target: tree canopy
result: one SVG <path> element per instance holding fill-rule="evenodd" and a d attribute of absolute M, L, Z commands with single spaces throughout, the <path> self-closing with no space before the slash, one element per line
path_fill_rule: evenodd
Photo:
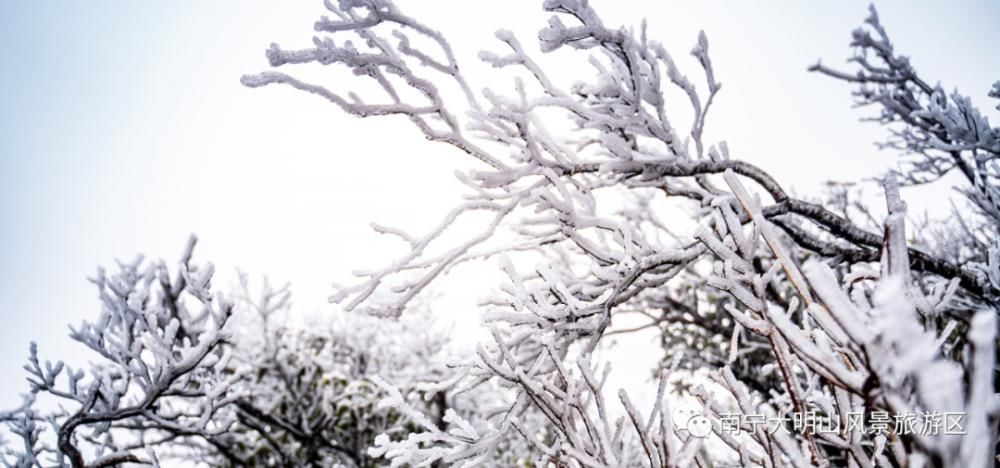
<path fill-rule="evenodd" d="M 443 34 L 386 0 L 328 0 L 311 45 L 297 49 L 272 45 L 265 53 L 272 69 L 241 77 L 245 87 L 283 85 L 315 95 L 359 118 L 402 116 L 442 149 L 480 160 L 480 168 L 457 174 L 468 192 L 433 229 L 417 235 L 378 225 L 375 231 L 401 239 L 408 252 L 382 269 L 359 272 L 357 283 L 338 288 L 330 299 L 345 310 L 288 324 L 289 290 L 245 281 L 230 295 L 212 289 L 213 266 L 193 264 L 193 237 L 173 274 L 164 262 L 122 264 L 114 275 L 101 270 L 92 280 L 100 292 L 101 314 L 71 333 L 98 356 L 91 369 L 75 369 L 40 359 L 34 346 L 29 357 L 30 392 L 21 407 L 0 414 L 19 442 L 6 446 L 5 461 L 14 466 L 160 464 L 168 459 L 217 465 L 338 466 L 462 466 L 655 467 L 716 466 L 987 467 L 995 462 L 998 418 L 996 367 L 998 302 L 1000 290 L 1000 133 L 968 97 L 933 84 L 899 53 L 873 7 L 851 38 L 847 70 L 818 63 L 808 69 L 846 84 L 888 134 L 879 147 L 900 160 L 897 170 L 875 175 L 885 197 L 876 205 L 855 196 L 852 186 L 835 186 L 825 200 L 803 199 L 722 142 L 705 138 L 713 101 L 723 98 L 705 33 L 693 39 L 696 70 L 681 70 L 667 46 L 655 40 L 655 22 L 632 28 L 607 25 L 586 0 L 545 0 L 550 19 L 538 35 L 542 56 L 535 56 L 509 31 L 497 30 L 497 48 L 479 55 L 497 74 L 489 83 L 472 83 Z M 468 355 L 453 353 L 446 334 L 429 325 L 435 304 L 423 293 L 459 264 L 495 260 L 506 279 L 482 307 L 491 338 Z M 641 314 L 660 333 L 667 358 L 658 371 L 653 407 L 635 405 L 628 389 L 607 389 L 608 364 L 595 357 L 620 314 Z M 916 225 L 900 187 L 940 183 L 952 172 L 959 174 L 952 214 Z M 316 83 L 300 77 L 304 64 L 348 68 L 355 76 L 353 82 Z M 578 63 L 578 81 L 566 87 L 550 76 L 547 54 L 564 54 Z M 667 393 L 686 391 L 700 402 L 699 410 L 678 418 Z M 479 229 L 458 240 L 443 234 L 459 220 L 486 213 Z M 40 397 L 60 402 L 54 410 L 38 403 Z M 987 93 L 1000 99 L 1000 80 Z"/>

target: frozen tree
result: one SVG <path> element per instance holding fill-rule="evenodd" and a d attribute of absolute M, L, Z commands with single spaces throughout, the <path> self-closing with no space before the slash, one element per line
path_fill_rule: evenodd
<path fill-rule="evenodd" d="M 849 61 L 858 68 L 853 73 L 839 71 L 818 63 L 809 69 L 857 85 L 854 95 L 859 105 L 877 107 L 878 115 L 867 119 L 887 126 L 891 136 L 878 146 L 900 152 L 905 156 L 897 173 L 905 184 L 925 184 L 938 180 L 950 172 L 959 172 L 962 183 L 958 188 L 974 215 L 957 205 L 947 223 L 919 241 L 933 256 L 918 254 L 914 261 L 942 264 L 937 269 L 945 276 L 958 277 L 967 289 L 979 292 L 973 285 L 980 284 L 984 290 L 979 296 L 995 296 L 999 284 L 995 275 L 998 238 L 1000 234 L 1000 168 L 997 161 L 1000 156 L 1000 128 L 990 126 L 988 120 L 970 99 L 956 91 L 947 94 L 941 84 L 933 86 L 915 70 L 908 57 L 897 53 L 873 6 L 864 27 L 853 32 L 851 44 L 856 51 Z M 1000 80 L 988 92 L 989 97 L 1000 98 Z M 969 265 L 968 269 L 948 272 L 947 265 Z"/>
<path fill-rule="evenodd" d="M 541 54 L 532 53 L 510 31 L 497 31 L 498 47 L 479 55 L 497 77 L 481 90 L 464 72 L 443 35 L 384 0 L 329 0 L 311 47 L 288 50 L 273 44 L 266 54 L 274 70 L 242 78 L 250 88 L 279 83 L 320 96 L 357 117 L 404 116 L 428 139 L 483 163 L 480 168 L 459 174 L 469 193 L 430 231 L 418 236 L 393 227 L 375 226 L 410 247 L 405 255 L 383 268 L 361 272 L 356 284 L 340 288 L 330 297 L 348 311 L 293 321 L 288 287 L 253 286 L 244 278 L 232 301 L 212 291 L 213 266 L 192 264 L 193 237 L 172 274 L 164 261 L 119 263 L 117 273 L 94 275 L 102 307 L 97 320 L 72 329 L 72 337 L 93 352 L 94 363 L 83 370 L 42 359 L 33 345 L 28 359 L 29 390 L 20 407 L 0 413 L 10 439 L 0 455 L 8 466 L 114 466 L 128 463 L 158 466 L 161 460 L 217 465 L 336 466 L 713 466 L 988 467 L 996 462 L 998 408 L 996 395 L 997 305 L 1000 296 L 1000 193 L 997 188 L 1000 133 L 969 98 L 930 85 L 896 49 L 874 11 L 853 37 L 849 72 L 817 64 L 811 70 L 854 84 L 857 103 L 874 107 L 890 137 L 879 146 L 901 156 L 899 170 L 879 175 L 884 204 L 866 204 L 840 185 L 822 202 L 799 199 L 761 167 L 735 157 L 725 142 L 707 140 L 708 114 L 721 89 L 702 33 L 690 53 L 698 68 L 685 72 L 647 29 L 607 26 L 585 0 L 545 0 L 550 19 L 538 36 Z M 458 264 L 495 259 L 506 279 L 483 304 L 485 324 L 492 337 L 467 356 L 455 354 L 429 321 L 425 291 Z M 635 389 L 607 388 L 609 365 L 596 357 L 615 334 L 634 331 L 618 327 L 622 314 L 638 314 L 659 330 L 668 356 L 651 387 L 656 397 L 648 408 L 634 402 Z M 951 214 L 915 232 L 899 187 L 952 181 L 962 195 Z M 355 75 L 356 92 L 346 82 L 325 86 L 286 70 L 301 64 L 344 67 Z M 681 389 L 698 398 L 700 409 L 679 416 L 666 392 Z M 580 63 L 571 83 L 540 56 L 557 53 Z M 457 242 L 444 231 L 483 219 L 487 221 Z M 1000 81 L 986 93 L 1000 99 Z"/>
<path fill-rule="evenodd" d="M 307 467 L 312 466 L 373 467 L 381 463 L 367 453 L 377 436 L 405 435 L 427 424 L 443 428 L 449 419 L 459 417 L 485 428 L 487 414 L 503 406 L 490 386 L 460 395 L 446 395 L 438 383 L 457 377 L 454 351 L 428 311 L 412 311 L 398 321 L 389 322 L 361 313 L 341 313 L 304 320 L 291 314 L 289 286 L 276 288 L 266 281 L 255 289 L 244 275 L 231 301 L 211 293 L 212 265 L 197 267 L 190 261 L 195 241 L 191 239 L 173 278 L 163 262 L 144 264 L 141 258 L 119 265 L 120 272 L 111 276 L 100 270 L 93 280 L 100 292 L 102 311 L 97 321 L 73 330 L 72 337 L 95 352 L 96 361 L 88 371 L 40 360 L 34 344 L 26 368 L 31 388 L 21 407 L 0 414 L 12 438 L 2 452 L 5 465 L 26 467 L 45 466 L 102 467 L 132 463 L 152 465 L 263 466 Z M 511 466 L 531 452 L 519 438 L 507 437 L 490 457 L 500 466 Z M 406 410 L 382 403 L 391 398 Z"/>
<path fill-rule="evenodd" d="M 223 329 L 232 314 L 233 304 L 211 290 L 213 265 L 198 266 L 191 262 L 196 239 L 192 236 L 172 277 L 165 262 L 144 263 L 141 256 L 130 263 L 119 263 L 117 273 L 109 275 L 101 268 L 92 280 L 99 292 L 102 309 L 97 320 L 72 329 L 71 337 L 91 350 L 98 361 L 88 369 L 73 369 L 60 362 L 41 361 L 33 344 L 26 369 L 29 375 L 30 390 L 21 408 L 0 414 L 10 431 L 22 441 L 5 449 L 5 464 L 24 467 L 43 466 L 105 467 L 131 463 L 158 464 L 155 448 L 188 437 L 212 438 L 227 431 L 233 421 L 220 411 L 239 397 L 231 391 L 233 382 L 241 377 L 238 372 L 223 372 L 233 355 L 225 345 L 228 335 Z"/>
<path fill-rule="evenodd" d="M 471 419 L 481 419 L 479 413 L 496 404 L 490 391 L 450 397 L 430 384 L 453 378 L 457 372 L 447 364 L 455 360 L 444 332 L 436 326 L 428 310 L 416 310 L 397 321 L 390 322 L 359 313 L 325 314 L 298 322 L 289 316 L 289 287 L 274 288 L 267 282 L 254 294 L 244 276 L 237 299 L 235 353 L 234 367 L 251 369 L 233 386 L 244 396 L 234 403 L 237 423 L 218 439 L 226 450 L 209 448 L 198 456 L 217 451 L 219 464 L 264 466 L 330 466 L 363 467 L 380 466 L 367 452 L 379 435 L 403 436 L 426 424 L 443 428 L 452 413 Z M 381 402 L 391 397 L 408 406 L 405 412 Z"/>
<path fill-rule="evenodd" d="M 592 77 L 567 85 L 509 31 L 498 31 L 499 49 L 479 54 L 498 76 L 482 91 L 469 82 L 444 36 L 385 0 L 326 1 L 331 16 L 318 20 L 312 47 L 288 50 L 273 44 L 266 56 L 275 70 L 242 77 L 248 87 L 281 84 L 315 94 L 359 118 L 400 114 L 432 141 L 443 143 L 484 163 L 480 169 L 460 174 L 470 193 L 433 230 L 417 237 L 395 228 L 376 228 L 407 243 L 410 252 L 383 269 L 362 273 L 358 284 L 338 289 L 332 300 L 383 318 L 403 316 L 426 287 L 462 262 L 497 256 L 508 279 L 485 308 L 491 335 L 457 377 L 440 383 L 454 395 L 488 384 L 499 385 L 508 407 L 478 426 L 457 414 L 445 419 L 445 427 L 421 418 L 410 435 L 380 435 L 369 454 L 390 460 L 393 466 L 444 464 L 475 466 L 484 463 L 513 432 L 532 446 L 535 466 L 708 466 L 718 461 L 753 466 L 989 466 L 995 454 L 997 409 L 994 378 L 1000 258 L 996 225 L 998 131 L 965 97 L 928 86 L 896 52 L 874 13 L 854 36 L 856 74 L 816 66 L 817 71 L 858 84 L 858 100 L 878 106 L 892 136 L 884 147 L 908 154 L 898 173 L 884 176 L 885 210 L 848 204 L 844 192 L 826 205 L 796 198 L 762 168 L 733 156 L 724 142 L 705 141 L 707 117 L 720 88 L 704 33 L 692 49 L 699 78 L 691 78 L 643 26 L 632 28 L 607 26 L 585 0 L 546 0 L 542 6 L 553 15 L 538 36 L 542 52 L 576 58 Z M 603 388 L 608 367 L 592 358 L 620 313 L 646 313 L 663 332 L 669 349 L 699 367 L 712 367 L 713 382 L 692 390 L 704 405 L 699 418 L 674 424 L 664 393 L 675 365 L 664 366 L 653 408 L 636 408 L 625 390 Z M 959 211 L 940 228 L 908 243 L 906 211 L 897 182 L 925 184 L 957 167 L 969 184 L 961 189 L 974 212 Z M 305 63 L 345 67 L 358 77 L 357 93 L 340 81 L 331 88 L 282 71 Z M 491 219 L 465 240 L 444 244 L 443 232 L 475 212 L 486 212 Z M 686 209 L 690 220 L 668 222 L 662 214 L 666 204 Z M 712 439 L 697 437 L 692 423 L 711 425 Z M 399 397 L 387 401 L 402 412 L 418 411 Z M 705 440 L 719 441 L 730 449 L 706 450 Z"/>

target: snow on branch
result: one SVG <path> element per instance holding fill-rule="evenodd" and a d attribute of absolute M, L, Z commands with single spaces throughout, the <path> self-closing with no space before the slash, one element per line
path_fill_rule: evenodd
<path fill-rule="evenodd" d="M 376 99 L 345 96 L 274 70 L 242 78 L 245 85 L 284 84 L 319 95 L 357 116 L 404 114 L 431 140 L 448 143 L 488 165 L 458 176 L 471 193 L 428 233 L 417 236 L 395 228 L 375 227 L 406 242 L 409 252 L 381 270 L 358 272 L 359 283 L 337 289 L 331 300 L 381 316 L 400 317 L 427 287 L 460 263 L 497 256 L 507 280 L 484 306 L 492 337 L 456 374 L 436 386 L 454 396 L 488 385 L 499 385 L 503 409 L 477 424 L 450 413 L 442 426 L 432 423 L 386 384 L 389 405 L 413 417 L 418 426 L 408 434 L 380 436 L 369 454 L 391 460 L 392 465 L 444 463 L 465 466 L 482 465 L 512 433 L 521 436 L 537 466 L 684 466 L 726 460 L 764 466 L 935 466 L 951 459 L 982 467 L 993 448 L 995 404 L 976 399 L 995 386 L 992 367 L 999 259 L 995 222 L 969 223 L 962 246 L 982 246 L 971 261 L 930 244 L 911 245 L 906 234 L 905 207 L 893 177 L 885 178 L 889 216 L 882 222 L 865 209 L 865 225 L 822 204 L 797 199 L 763 169 L 733 157 L 726 143 L 704 140 L 708 113 L 721 87 L 710 59 L 708 39 L 700 33 L 691 52 L 698 74 L 689 76 L 647 30 L 608 26 L 586 0 L 546 0 L 542 8 L 551 15 L 538 36 L 543 54 L 562 54 L 579 62 L 578 81 L 566 88 L 549 74 L 544 56 L 535 58 L 510 31 L 497 31 L 501 51 L 483 51 L 478 58 L 514 76 L 508 88 L 496 81 L 474 94 L 444 36 L 385 0 L 347 0 L 325 4 L 336 18 L 317 21 L 313 48 L 290 51 L 274 46 L 266 53 L 273 67 L 291 69 L 302 63 L 344 66 L 383 91 Z M 927 86 L 895 51 L 873 10 L 867 28 L 854 33 L 856 76 L 817 65 L 814 70 L 859 84 L 858 99 L 883 105 L 882 123 L 901 121 L 906 125 L 890 144 L 925 157 L 900 174 L 906 183 L 921 183 L 956 166 L 968 173 L 967 196 L 987 221 L 995 215 L 997 132 L 967 100 Z M 715 385 L 730 393 L 730 400 L 696 389 L 715 440 L 731 450 L 706 451 L 707 441 L 666 418 L 663 384 L 651 414 L 636 407 L 628 393 L 602 387 L 607 368 L 593 358 L 623 313 L 640 314 L 661 331 L 665 348 L 684 357 L 687 366 L 716 368 Z M 968 431 L 962 435 L 925 434 L 888 427 L 879 432 L 848 424 L 856 414 L 915 419 L 912 424 L 931 424 L 935 414 L 965 414 Z M 487 221 L 462 241 L 447 241 L 443 233 L 476 212 L 488 212 Z M 731 401 L 738 402 L 739 416 L 780 421 L 772 428 L 738 424 L 739 435 L 726 431 Z M 787 422 L 807 414 L 838 425 L 832 432 Z M 691 220 L 665 220 L 660 202 L 678 204 Z M 463 99 L 446 101 L 444 85 L 459 87 Z M 666 97 L 675 91 L 688 98 L 679 105 Z"/>
<path fill-rule="evenodd" d="M 947 172 L 957 171 L 966 183 L 960 190 L 974 210 L 975 215 L 956 209 L 951 221 L 943 227 L 942 238 L 924 241 L 940 255 L 951 255 L 953 264 L 969 264 L 987 291 L 986 295 L 996 297 L 998 289 L 988 278 L 992 267 L 987 253 L 997 248 L 996 242 L 1000 223 L 1000 127 L 993 126 L 970 98 L 955 91 L 948 93 L 941 84 L 933 85 L 926 77 L 918 73 L 908 57 L 898 53 L 873 5 L 863 26 L 853 32 L 851 44 L 855 51 L 849 61 L 855 69 L 851 71 L 842 71 L 817 63 L 811 70 L 855 85 L 854 96 L 859 105 L 869 105 L 879 110 L 879 114 L 867 119 L 888 127 L 889 138 L 879 146 L 908 155 L 897 172 L 906 184 L 925 184 L 941 179 Z M 1000 82 L 995 82 L 987 95 L 997 98 Z"/>
<path fill-rule="evenodd" d="M 231 314 L 233 304 L 210 290 L 214 267 L 210 264 L 199 266 L 191 261 L 196 238 L 190 238 L 173 277 L 164 262 L 144 263 L 140 256 L 130 263 L 119 263 L 118 273 L 110 274 L 100 268 L 92 281 L 98 289 L 102 308 L 97 320 L 72 329 L 71 337 L 91 350 L 98 360 L 88 369 L 73 369 L 59 362 L 40 361 L 36 345 L 32 344 L 27 366 L 31 388 L 23 407 L 6 418 L 13 432 L 24 440 L 23 450 L 9 453 L 9 461 L 19 466 L 70 465 L 75 467 L 116 465 L 126 462 L 156 464 L 156 441 L 165 435 L 190 436 L 218 434 L 227 431 L 228 423 L 215 415 L 235 397 L 227 390 L 238 374 L 227 375 L 220 373 L 232 356 L 222 345 L 229 336 L 223 329 Z M 54 399 L 59 409 L 51 412 L 33 408 L 38 397 Z M 148 443 L 135 447 L 127 434 L 139 434 Z M 49 432 L 54 439 L 42 437 Z"/>

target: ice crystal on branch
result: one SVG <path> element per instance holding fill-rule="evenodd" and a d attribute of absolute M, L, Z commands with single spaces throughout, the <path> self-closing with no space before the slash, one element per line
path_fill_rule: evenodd
<path fill-rule="evenodd" d="M 995 456 L 998 410 L 996 395 L 997 302 L 1000 298 L 1000 193 L 997 188 L 1000 133 L 967 97 L 928 84 L 893 44 L 874 11 L 852 38 L 854 73 L 815 65 L 814 70 L 855 85 L 858 102 L 876 107 L 891 136 L 882 147 L 903 154 L 899 171 L 881 176 L 885 208 L 861 204 L 842 186 L 827 203 L 798 199 L 785 185 L 704 131 L 721 88 L 705 34 L 692 39 L 693 68 L 684 70 L 646 24 L 634 29 L 607 25 L 585 0 L 545 0 L 549 18 L 537 36 L 542 54 L 531 53 L 512 32 L 499 30 L 495 47 L 478 55 L 499 76 L 486 87 L 468 80 L 445 36 L 386 0 L 325 1 L 329 16 L 316 21 L 313 43 L 298 50 L 272 45 L 265 54 L 274 70 L 242 77 L 246 86 L 284 85 L 316 95 L 357 117 L 405 116 L 427 139 L 484 163 L 458 176 L 470 193 L 433 228 L 420 236 L 377 224 L 375 231 L 402 239 L 409 251 L 384 268 L 357 273 L 357 283 L 338 288 L 330 298 L 352 313 L 331 319 L 332 329 L 282 323 L 288 290 L 265 286 L 259 300 L 243 288 L 244 332 L 228 342 L 222 328 L 234 307 L 209 293 L 210 267 L 194 268 L 188 251 L 174 280 L 161 265 L 146 269 L 129 263 L 117 277 L 98 276 L 105 313 L 73 334 L 107 361 L 86 375 L 30 357 L 33 394 L 50 393 L 79 407 L 49 416 L 36 411 L 33 399 L 2 416 L 24 447 L 7 453 L 19 465 L 40 465 L 42 457 L 76 466 L 157 461 L 166 447 L 224 464 L 448 466 L 673 467 L 731 464 L 772 467 L 991 466 Z M 424 291 L 459 264 L 493 258 L 506 278 L 482 308 L 491 338 L 460 362 L 442 366 L 442 343 L 418 323 Z M 622 314 L 636 314 L 657 330 L 670 357 L 659 371 L 654 402 L 637 404 L 634 389 L 608 388 L 609 365 L 597 357 L 612 335 L 635 331 L 619 328 Z M 932 183 L 956 168 L 964 178 L 959 189 L 971 207 L 918 232 L 910 228 L 900 185 Z M 666 392 L 686 369 L 709 376 L 684 382 L 702 406 L 678 421 Z M 302 63 L 346 68 L 354 81 L 319 84 L 298 77 Z M 547 53 L 578 63 L 577 82 L 565 87 L 551 76 Z M 469 218 L 485 221 L 459 241 L 444 233 Z M 942 432 L 940 415 L 963 415 L 958 432 L 952 419 Z M 57 443 L 44 440 L 46 426 L 56 429 Z"/>
<path fill-rule="evenodd" d="M 509 407 L 485 433 L 452 418 L 452 431 L 425 425 L 404 439 L 380 438 L 373 452 L 398 464 L 442 462 L 469 466 L 482 463 L 500 434 L 516 432 L 531 444 L 538 466 L 682 466 L 728 455 L 697 450 L 702 441 L 671 425 L 664 413 L 662 390 L 652 414 L 645 416 L 620 392 L 624 415 L 615 421 L 593 353 L 610 332 L 615 315 L 632 311 L 650 317 L 671 351 L 696 356 L 695 364 L 720 368 L 716 378 L 745 414 L 785 415 L 814 412 L 843 421 L 848 413 L 882 411 L 895 416 L 946 411 L 967 413 L 970 431 L 962 437 L 897 432 L 873 433 L 851 429 L 825 433 L 782 426 L 772 431 L 748 430 L 743 438 L 730 437 L 713 424 L 715 434 L 743 463 L 767 466 L 849 464 L 853 466 L 986 465 L 994 446 L 993 359 L 996 337 L 996 132 L 966 98 L 927 86 L 893 47 L 873 10 L 865 28 L 854 33 L 856 76 L 817 66 L 816 70 L 860 85 L 859 99 L 882 106 L 881 123 L 904 123 L 887 146 L 922 156 L 899 173 L 906 183 L 924 183 L 957 166 L 968 178 L 967 198 L 977 209 L 977 217 L 955 220 L 964 227 L 963 245 L 980 247 L 970 259 L 907 245 L 905 209 L 893 176 L 885 178 L 888 216 L 880 233 L 825 206 L 794 198 L 763 169 L 732 157 L 725 143 L 703 141 L 706 118 L 719 89 L 704 33 L 691 52 L 701 69 L 697 80 L 689 77 L 647 30 L 609 27 L 585 0 L 548 0 L 542 7 L 553 14 L 538 35 L 542 52 L 575 55 L 594 77 L 562 89 L 548 76 L 544 61 L 529 54 L 512 32 L 497 32 L 503 52 L 482 52 L 480 59 L 517 75 L 509 92 L 493 86 L 474 94 L 442 35 L 383 0 L 326 3 L 337 20 L 322 19 L 315 28 L 332 36 L 314 39 L 315 47 L 291 52 L 273 46 L 267 56 L 277 68 L 304 61 L 346 67 L 381 86 L 382 96 L 344 98 L 321 85 L 304 83 L 286 73 L 272 72 L 243 77 L 246 85 L 285 84 L 323 96 L 357 116 L 403 113 L 431 140 L 445 142 L 487 163 L 485 168 L 459 176 L 474 194 L 423 237 L 396 232 L 412 247 L 407 256 L 337 292 L 331 299 L 381 315 L 399 316 L 428 284 L 460 262 L 507 253 L 501 265 L 509 280 L 486 314 L 494 342 L 482 345 L 454 392 L 494 381 L 511 390 Z M 658 195 L 684 205 L 702 227 L 691 238 L 679 234 L 650 210 L 649 198 Z M 442 232 L 466 213 L 483 210 L 494 214 L 492 220 L 468 240 L 440 247 Z M 748 369 L 747 359 L 769 362 L 778 372 L 772 380 L 731 368 Z M 705 390 L 696 391 L 708 415 L 718 418 L 723 404 Z M 465 100 L 448 102 L 436 85 L 457 82 Z M 688 96 L 687 109 L 665 98 L 669 88 Z M 531 427 L 518 418 L 529 411 L 542 417 Z M 427 50 L 415 46 L 409 35 L 431 38 Z M 954 244 L 924 237 L 921 245 Z M 569 129 L 559 125 L 558 114 L 573 124 Z"/>
<path fill-rule="evenodd" d="M 95 353 L 99 360 L 89 369 L 72 369 L 60 363 L 40 362 L 36 345 L 32 345 L 27 366 L 32 392 L 25 397 L 25 406 L 7 418 L 13 432 L 24 439 L 23 451 L 11 450 L 9 461 L 18 466 L 69 465 L 76 466 L 111 466 L 129 462 L 156 464 L 158 459 L 150 448 L 178 436 L 225 433 L 231 422 L 218 413 L 236 397 L 229 389 L 239 374 L 220 373 L 233 356 L 222 346 L 228 335 L 223 329 L 231 315 L 233 304 L 211 291 L 213 265 L 198 266 L 191 262 L 195 241 L 192 236 L 172 277 L 165 262 L 146 264 L 141 257 L 129 263 L 119 263 L 119 272 L 109 276 L 102 268 L 92 280 L 101 295 L 102 311 L 96 322 L 85 322 L 70 335 Z M 37 395 L 57 399 L 58 410 L 51 412 L 33 409 Z M 54 440 L 44 438 L 51 430 Z"/>

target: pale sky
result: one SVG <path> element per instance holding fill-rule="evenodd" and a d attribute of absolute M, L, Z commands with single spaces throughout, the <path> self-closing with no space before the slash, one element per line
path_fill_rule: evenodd
<path fill-rule="evenodd" d="M 21 369 L 31 339 L 39 342 L 42 357 L 87 359 L 67 337 L 67 324 L 95 318 L 100 310 L 95 289 L 86 280 L 98 267 L 142 253 L 174 263 L 190 232 L 202 238 L 195 258 L 212 261 L 222 273 L 216 284 L 226 290 L 236 268 L 292 282 L 298 309 L 325 312 L 331 283 L 346 280 L 352 270 L 379 267 L 400 252 L 398 245 L 369 231 L 368 222 L 376 221 L 418 232 L 434 223 L 463 193 L 452 171 L 474 166 L 469 159 L 445 146 L 430 144 L 400 120 L 352 119 L 321 99 L 285 88 L 245 89 L 238 77 L 265 69 L 264 51 L 272 41 L 291 49 L 310 45 L 313 21 L 325 12 L 320 0 L 285 1 L 71 2 L 4 0 L 0 28 L 6 64 L 0 80 L 0 381 L 0 407 L 12 406 L 26 387 Z M 734 155 L 766 168 L 785 186 L 810 195 L 824 179 L 853 180 L 876 175 L 892 161 L 872 146 L 882 129 L 857 121 L 864 111 L 852 109 L 848 86 L 805 71 L 817 58 L 838 65 L 849 55 L 849 33 L 866 16 L 866 2 L 760 2 L 592 0 L 609 24 L 637 24 L 646 17 L 650 33 L 678 57 L 687 55 L 700 29 L 705 29 L 722 90 L 708 125 L 710 138 L 727 140 Z M 998 118 L 985 92 L 999 76 L 1000 2 L 985 0 L 953 2 L 921 1 L 877 2 L 884 23 L 899 49 L 908 53 L 924 76 L 962 90 Z M 510 83 L 489 78 L 475 56 L 480 49 L 499 50 L 491 31 L 504 26 L 530 44 L 547 19 L 538 2 L 400 1 L 400 6 L 450 37 L 461 62 L 469 65 L 477 89 L 487 86 L 508 90 Z M 476 322 L 474 300 L 495 286 L 467 278 L 448 294 L 446 315 L 469 327 Z M 654 359 L 658 354 L 651 340 L 639 340 L 632 351 Z M 557 61 L 591 73 L 580 57 Z M 921 201 L 940 204 L 943 198 L 912 195 Z"/>

